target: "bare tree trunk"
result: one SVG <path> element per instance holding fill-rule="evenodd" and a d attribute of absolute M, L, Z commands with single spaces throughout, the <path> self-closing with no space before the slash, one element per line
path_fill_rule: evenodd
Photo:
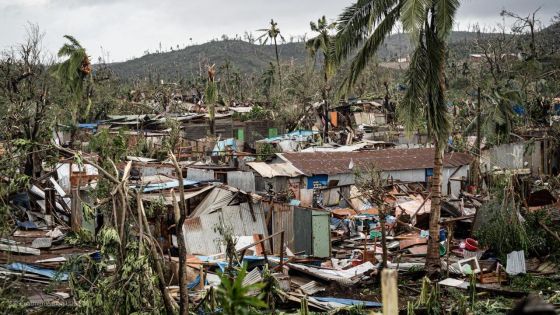
<path fill-rule="evenodd" d="M 279 54 L 278 55 L 277 41 L 275 36 L 274 39 L 274 43 L 276 59 L 277 62 L 278 72 L 279 81 L 280 91 L 282 90 L 282 81 L 280 65 Z"/>
<path fill-rule="evenodd" d="M 444 144 L 437 140 L 435 142 L 435 148 L 434 165 L 431 189 L 432 196 L 431 199 L 431 208 L 429 226 L 429 234 L 428 247 L 426 261 L 426 270 L 428 275 L 432 276 L 440 272 L 441 264 L 439 250 L 439 223 L 441 207 L 441 183 L 443 167 Z"/>
<path fill-rule="evenodd" d="M 481 104 L 481 90 L 478 86 L 477 93 L 477 108 L 476 106 L 477 114 L 477 118 L 476 141 L 476 146 L 475 150 L 476 154 L 476 157 L 474 161 L 473 174 L 473 181 L 476 186 L 479 187 L 480 181 L 480 165 L 481 143 Z"/>
<path fill-rule="evenodd" d="M 388 256 L 387 250 L 386 229 L 386 218 L 387 214 L 385 211 L 385 207 L 381 205 L 380 218 L 381 230 L 382 236 L 381 240 L 382 250 L 382 266 L 383 268 L 387 268 L 387 264 Z"/>
<path fill-rule="evenodd" d="M 183 230 L 184 223 L 187 215 L 186 210 L 186 205 L 184 191 L 182 171 L 173 153 L 170 150 L 169 154 L 175 168 L 179 182 L 180 202 L 179 208 L 180 210 L 180 216 L 176 228 L 177 237 L 179 249 L 179 277 L 180 299 L 180 315 L 188 315 L 189 311 L 189 305 L 187 273 L 187 256 L 186 247 Z M 200 281 L 203 281 L 202 276 Z"/>
<path fill-rule="evenodd" d="M 144 224 L 144 229 L 148 237 L 148 241 L 154 265 L 158 278 L 158 282 L 162 295 L 164 302 L 166 313 L 169 315 L 175 314 L 175 311 L 177 307 L 176 302 L 172 298 L 166 286 L 163 268 L 159 253 L 156 247 L 155 240 L 151 234 L 148 223 L 145 213 L 142 212 L 142 222 L 139 222 L 139 224 Z"/>

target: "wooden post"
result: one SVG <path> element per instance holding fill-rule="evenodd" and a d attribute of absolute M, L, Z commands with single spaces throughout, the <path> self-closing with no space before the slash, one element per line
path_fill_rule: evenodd
<path fill-rule="evenodd" d="M 383 269 L 382 274 L 382 284 L 381 282 L 382 289 L 382 307 L 384 315 L 396 315 L 399 313 L 398 302 L 397 279 L 397 270 L 391 269 Z"/>
<path fill-rule="evenodd" d="M 449 277 L 449 271 L 450 261 L 449 261 L 451 246 L 451 238 L 453 234 L 453 232 L 454 222 L 449 222 L 447 230 L 448 231 L 447 240 L 446 260 L 446 264 L 447 268 L 446 269 L 447 277 Z"/>
<path fill-rule="evenodd" d="M 203 290 L 204 288 L 204 265 L 200 265 L 199 274 L 199 279 L 200 279 L 198 287 L 199 290 Z"/>
<path fill-rule="evenodd" d="M 75 187 L 72 187 L 71 193 L 72 191 L 71 212 L 71 228 L 73 232 L 78 232 L 81 228 L 81 208 L 80 210 L 81 203 L 79 199 L 79 188 Z"/>
<path fill-rule="evenodd" d="M 280 236 L 281 236 L 280 254 L 280 271 L 282 272 L 283 269 L 282 268 L 284 261 L 284 231 L 282 231 Z"/>
<path fill-rule="evenodd" d="M 55 208 L 55 191 L 54 189 L 49 187 L 50 188 L 45 188 L 45 220 L 49 228 L 53 225 L 52 218 L 52 213 L 54 212 Z"/>

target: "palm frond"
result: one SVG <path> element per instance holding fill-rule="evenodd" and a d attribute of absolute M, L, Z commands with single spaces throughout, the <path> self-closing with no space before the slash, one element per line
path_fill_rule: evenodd
<path fill-rule="evenodd" d="M 403 29 L 407 32 L 413 34 L 417 34 L 424 24 L 426 17 L 426 12 L 429 5 L 428 0 L 404 0 L 401 20 L 403 25 Z"/>
<path fill-rule="evenodd" d="M 337 24 L 336 47 L 337 55 L 337 59 L 341 60 L 346 58 L 354 49 L 358 48 L 367 37 L 370 31 L 370 17 L 374 14 L 373 10 L 375 1 L 363 0 L 357 0 L 355 3 L 347 7 L 339 16 Z"/>
<path fill-rule="evenodd" d="M 444 94 L 445 84 L 444 72 L 445 60 L 445 42 L 430 28 L 426 26 L 426 46 L 428 66 L 428 74 L 426 78 L 426 82 L 429 99 L 426 113 L 426 117 L 428 124 L 429 131 L 441 142 L 445 142 L 449 132 L 450 126 Z"/>
<path fill-rule="evenodd" d="M 376 51 L 393 29 L 400 15 L 401 5 L 399 4 L 390 11 L 380 22 L 353 59 L 350 66 L 347 80 L 344 81 L 347 92 L 354 84 L 359 76 L 369 63 L 374 56 Z"/>
<path fill-rule="evenodd" d="M 435 0 L 435 9 L 437 13 L 435 22 L 438 30 L 438 35 L 441 39 L 445 39 L 450 33 L 453 27 L 454 19 L 455 14 L 460 4 L 458 0 Z"/>
<path fill-rule="evenodd" d="M 419 126 L 420 118 L 424 113 L 423 108 L 425 107 L 426 99 L 426 88 L 425 81 L 428 71 L 427 51 L 423 44 L 417 46 L 412 55 L 408 71 L 406 73 L 406 79 L 407 89 L 404 97 L 398 109 L 398 114 L 406 129 L 407 134 L 410 134 Z"/>
<path fill-rule="evenodd" d="M 82 48 L 81 44 L 79 43 L 77 39 L 70 35 L 64 35 L 63 37 L 67 39 L 71 44 L 77 48 Z"/>

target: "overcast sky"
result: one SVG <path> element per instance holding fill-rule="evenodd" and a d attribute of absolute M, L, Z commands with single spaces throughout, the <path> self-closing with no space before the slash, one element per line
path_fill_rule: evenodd
<path fill-rule="evenodd" d="M 141 56 L 145 50 L 155 51 L 161 42 L 163 48 L 168 51 L 171 46 L 176 47 L 205 42 L 225 34 L 231 37 L 249 30 L 256 34 L 256 30 L 267 26 L 271 17 L 275 19 L 286 39 L 309 32 L 309 21 L 325 15 L 330 19 L 335 19 L 345 6 L 353 2 L 348 0 L 282 0 L 278 1 L 256 0 L 0 0 L 0 49 L 5 49 L 22 41 L 25 35 L 25 27 L 28 22 L 38 24 L 45 35 L 44 47 L 54 53 L 63 43 L 62 35 L 69 34 L 75 36 L 88 51 L 95 61 L 101 54 L 101 47 L 109 53 L 110 61 L 119 61 Z M 492 27 L 503 20 L 498 13 L 504 8 L 526 15 L 541 6 L 538 16 L 544 25 L 548 25 L 551 19 L 560 9 L 560 0 L 461 0 L 461 7 L 457 19 L 457 26 L 461 29 L 466 29 L 468 25 L 475 23 Z"/>

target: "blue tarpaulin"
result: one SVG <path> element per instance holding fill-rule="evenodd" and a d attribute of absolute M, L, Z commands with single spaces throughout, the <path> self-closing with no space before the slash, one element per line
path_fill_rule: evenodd
<path fill-rule="evenodd" d="M 520 116 L 524 116 L 526 113 L 525 107 L 524 106 L 519 104 L 515 104 L 514 106 L 513 104 L 513 110 L 516 114 Z"/>
<path fill-rule="evenodd" d="M 336 303 L 350 306 L 357 305 L 361 305 L 365 307 L 369 307 L 378 308 L 382 306 L 382 304 L 378 302 L 368 301 L 359 300 L 347 299 L 340 298 L 326 297 L 312 297 L 315 299 L 321 302 L 332 302 Z"/>
<path fill-rule="evenodd" d="M 68 281 L 68 273 L 64 272 L 60 272 L 50 269 L 40 268 L 25 264 L 21 263 L 12 263 L 4 266 L 9 270 L 18 271 L 35 274 L 40 275 L 46 277 L 50 279 L 55 279 L 63 281 Z"/>
<path fill-rule="evenodd" d="M 267 138 L 262 141 L 271 142 L 284 140 L 307 141 L 314 135 L 319 133 L 318 131 L 306 130 L 298 130 L 278 136 Z"/>
<path fill-rule="evenodd" d="M 16 221 L 17 226 L 26 229 L 36 229 L 38 228 L 36 224 L 34 222 L 28 221 L 23 221 L 25 222 L 20 221 Z"/>
<path fill-rule="evenodd" d="M 198 286 L 200 282 L 200 276 L 198 275 L 193 281 L 187 284 L 188 289 L 192 290 Z M 205 285 L 208 284 L 208 281 L 205 281 Z"/>
<path fill-rule="evenodd" d="M 93 130 L 97 129 L 98 125 L 98 123 L 79 123 L 78 126 L 81 129 L 91 129 Z"/>

